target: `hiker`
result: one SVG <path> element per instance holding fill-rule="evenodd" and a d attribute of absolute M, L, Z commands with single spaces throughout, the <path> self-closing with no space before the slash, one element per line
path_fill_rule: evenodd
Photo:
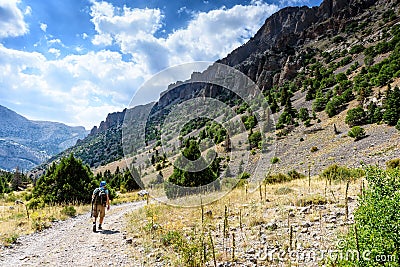
<path fill-rule="evenodd" d="M 100 182 L 100 187 L 95 189 L 93 192 L 92 199 L 92 205 L 93 227 L 93 232 L 96 232 L 96 220 L 98 216 L 100 216 L 98 228 L 100 230 L 102 230 L 102 226 L 103 220 L 105 216 L 105 208 L 107 205 L 107 210 L 111 209 L 110 208 L 109 199 L 109 193 L 107 189 L 106 188 L 106 184 L 105 180 Z"/>

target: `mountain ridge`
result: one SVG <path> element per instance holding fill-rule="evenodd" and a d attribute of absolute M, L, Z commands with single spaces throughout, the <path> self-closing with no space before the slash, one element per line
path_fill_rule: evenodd
<path fill-rule="evenodd" d="M 387 25 L 388 30 L 395 22 L 387 22 L 381 25 L 386 10 L 394 8 L 398 14 L 398 1 L 384 0 L 373 1 L 369 0 L 324 0 L 319 7 L 288 7 L 280 10 L 268 18 L 258 32 L 247 42 L 217 62 L 234 67 L 252 79 L 266 95 L 268 100 L 282 101 L 281 90 L 288 90 L 285 85 L 297 87 L 293 97 L 296 102 L 296 108 L 314 109 L 312 101 L 317 93 L 311 91 L 313 85 L 305 84 L 306 81 L 315 83 L 314 78 L 315 73 L 320 76 L 314 65 L 321 62 L 320 68 L 329 68 L 326 73 L 333 77 L 329 81 L 330 85 L 319 90 L 322 95 L 326 94 L 334 89 L 336 74 L 345 72 L 350 69 L 350 65 L 358 64 L 347 76 L 353 77 L 360 72 L 365 65 L 362 61 L 365 56 L 360 52 L 354 54 L 349 52 L 356 44 L 364 48 L 372 46 L 382 39 L 383 33 L 381 27 Z M 179 88 L 171 86 L 171 90 L 163 92 L 154 107 L 155 112 L 162 115 L 160 111 L 168 109 L 169 105 L 187 100 L 186 92 L 190 92 L 192 97 L 205 96 L 213 97 L 219 94 L 217 89 L 211 86 L 199 87 L 197 83 L 190 84 L 190 80 Z M 323 109 L 315 111 L 316 115 L 311 124 L 315 129 L 322 128 L 329 132 L 332 120 L 326 116 Z M 111 121 L 119 121 L 107 117 L 103 125 L 106 132 L 113 128 Z M 353 101 L 349 106 L 347 102 L 340 109 L 341 113 L 350 107 L 354 107 L 355 99 L 346 101 Z M 354 88 L 350 95 L 353 99 L 360 96 L 359 89 Z M 275 115 L 276 121 L 282 113 L 283 104 L 280 104 Z M 303 139 L 301 126 L 297 131 L 296 138 Z M 345 131 L 349 130 L 347 125 L 336 122 Z M 103 131 L 95 129 L 92 134 L 99 134 Z M 286 136 L 293 125 L 284 130 Z M 116 147 L 119 156 L 123 148 Z M 370 99 L 365 98 L 364 106 L 369 103 Z M 95 162 L 91 162 L 91 166 L 100 166 Z M 110 160 L 102 159 L 102 164 Z M 313 132 L 306 128 L 304 132 Z M 340 118 L 344 119 L 345 115 L 341 114 Z M 376 32 L 371 36 L 371 30 Z M 341 93 L 335 93 L 339 97 Z"/>
<path fill-rule="evenodd" d="M 0 122 L 2 127 L 0 127 L 0 169 L 11 170 L 18 168 L 24 170 L 28 170 L 43 162 L 48 159 L 53 155 L 58 153 L 75 144 L 78 140 L 86 137 L 87 132 L 83 126 L 68 126 L 59 122 L 39 121 L 32 121 L 6 107 L 0 105 Z"/>

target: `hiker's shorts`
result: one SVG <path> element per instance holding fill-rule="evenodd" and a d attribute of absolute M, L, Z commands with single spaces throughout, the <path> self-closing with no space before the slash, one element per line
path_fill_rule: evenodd
<path fill-rule="evenodd" d="M 104 218 L 105 216 L 105 207 L 101 204 L 97 204 L 95 205 L 94 205 L 93 215 L 96 219 L 100 214 L 100 218 Z"/>

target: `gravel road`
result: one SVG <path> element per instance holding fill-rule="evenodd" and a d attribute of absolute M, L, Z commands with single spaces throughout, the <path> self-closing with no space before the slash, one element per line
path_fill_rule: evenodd
<path fill-rule="evenodd" d="M 111 207 L 110 211 L 107 212 L 103 225 L 103 230 L 96 233 L 92 232 L 92 222 L 89 213 L 77 216 L 73 218 L 55 223 L 52 227 L 41 232 L 19 237 L 16 244 L 11 248 L 0 250 L 0 266 L 97 266 L 136 266 L 127 252 L 127 246 L 124 233 L 125 223 L 124 215 L 143 206 L 147 202 L 137 202 L 133 203 L 127 203 Z"/>

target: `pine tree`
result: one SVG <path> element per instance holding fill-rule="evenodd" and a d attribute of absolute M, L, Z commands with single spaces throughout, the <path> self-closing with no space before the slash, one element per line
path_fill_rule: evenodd
<path fill-rule="evenodd" d="M 212 163 L 208 167 L 206 161 L 201 157 L 201 153 L 197 141 L 193 139 L 188 139 L 185 143 L 185 147 L 181 156 L 179 156 L 175 162 L 173 173 L 168 179 L 168 183 L 165 184 L 165 191 L 168 198 L 174 198 L 189 194 L 199 193 L 201 189 L 201 186 L 212 184 L 213 190 L 218 189 L 218 183 L 212 183 L 219 177 L 219 162 L 220 160 L 217 156 Z M 197 168 L 201 169 L 197 171 L 192 170 Z"/>
<path fill-rule="evenodd" d="M 45 175 L 40 177 L 33 191 L 33 197 L 37 198 L 41 198 L 47 203 L 51 202 L 62 203 L 69 203 L 73 201 L 79 201 L 89 203 L 91 199 L 93 189 L 98 186 L 98 182 L 93 178 L 93 174 L 88 166 L 83 164 L 81 160 L 77 159 L 71 154 L 69 157 L 61 159 L 60 163 L 49 168 Z"/>
<path fill-rule="evenodd" d="M 383 115 L 383 118 L 385 122 L 389 125 L 393 126 L 397 123 L 400 118 L 400 104 L 399 106 L 400 100 L 400 91 L 399 87 L 396 86 L 393 90 L 388 89 L 387 96 L 387 98 L 385 102 L 385 111 Z"/>

